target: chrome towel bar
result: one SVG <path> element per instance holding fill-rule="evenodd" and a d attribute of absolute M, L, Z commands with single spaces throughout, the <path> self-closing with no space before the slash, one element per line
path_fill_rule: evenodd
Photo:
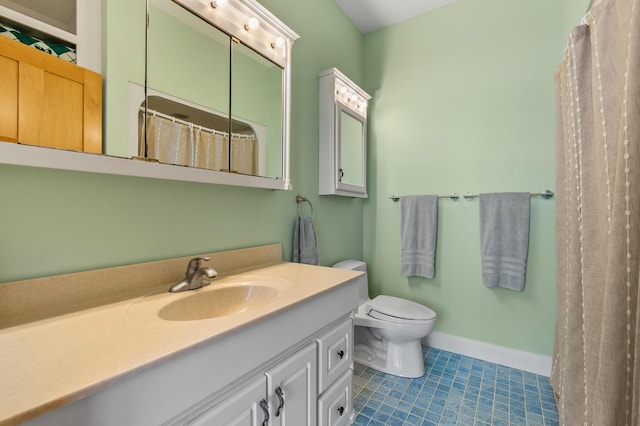
<path fill-rule="evenodd" d="M 456 193 L 453 193 L 449 195 L 437 195 L 438 199 L 443 198 L 448 198 L 452 200 L 457 201 L 460 197 L 460 195 Z M 401 196 L 393 195 L 389 198 L 395 202 L 399 201 Z"/>
<path fill-rule="evenodd" d="M 541 192 L 535 193 L 531 193 L 531 197 L 538 196 L 544 199 L 549 199 L 554 196 L 554 192 L 550 190 L 546 189 Z M 449 195 L 438 195 L 438 198 L 448 198 L 454 201 L 460 200 L 460 195 L 453 193 Z M 471 200 L 479 196 L 479 194 L 465 193 L 462 197 L 467 200 Z M 401 196 L 393 195 L 389 198 L 395 202 L 399 201 Z"/>

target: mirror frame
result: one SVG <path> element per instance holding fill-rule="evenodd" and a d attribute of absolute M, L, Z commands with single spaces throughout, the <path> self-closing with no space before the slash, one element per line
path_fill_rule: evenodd
<path fill-rule="evenodd" d="M 0 164 L 56 169 L 74 171 L 181 181 L 282 190 L 291 190 L 290 169 L 290 124 L 291 48 L 299 36 L 257 2 L 253 0 L 228 0 L 224 6 L 232 5 L 236 9 L 235 16 L 242 10 L 245 16 L 254 16 L 262 21 L 261 30 L 268 34 L 277 34 L 284 38 L 281 54 L 277 55 L 269 50 L 271 42 L 263 37 L 259 38 L 252 34 L 243 34 L 244 28 L 231 20 L 226 23 L 213 23 L 219 18 L 210 11 L 200 11 L 207 12 L 206 20 L 225 32 L 240 39 L 245 44 L 259 52 L 283 68 L 283 94 L 284 104 L 283 108 L 282 179 L 278 179 L 230 173 L 150 162 L 129 158 L 111 156 L 104 154 L 92 154 L 16 143 L 0 142 Z M 190 10 L 194 9 L 188 5 L 202 7 L 203 3 L 196 0 L 172 0 Z M 265 55 L 265 51 L 271 54 Z"/>

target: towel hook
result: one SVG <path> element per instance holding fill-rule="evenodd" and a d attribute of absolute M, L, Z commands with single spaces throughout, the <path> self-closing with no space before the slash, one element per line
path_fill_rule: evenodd
<path fill-rule="evenodd" d="M 313 207 L 311 203 L 307 198 L 297 194 L 296 198 L 297 208 L 297 213 L 299 217 L 302 216 L 301 211 L 302 211 L 303 203 L 308 203 L 310 210 L 311 214 L 310 215 L 312 218 L 313 214 Z"/>

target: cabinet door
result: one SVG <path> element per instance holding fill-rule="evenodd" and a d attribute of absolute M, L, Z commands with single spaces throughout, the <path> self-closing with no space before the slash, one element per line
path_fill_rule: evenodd
<path fill-rule="evenodd" d="M 78 151 L 102 153 L 102 79 L 100 75 L 13 40 L 0 37 L 0 101 L 0 140 Z"/>
<path fill-rule="evenodd" d="M 352 412 L 352 374 L 350 370 L 318 399 L 318 426 L 344 426 L 349 424 Z"/>
<path fill-rule="evenodd" d="M 19 62 L 11 54 L 7 55 L 0 50 L 0 92 L 2 96 L 0 104 L 0 141 L 18 142 L 18 106 Z"/>
<path fill-rule="evenodd" d="M 271 369 L 266 372 L 267 380 L 267 393 L 272 421 L 270 426 L 314 426 L 316 421 L 317 373 L 316 344 L 312 343 Z"/>
<path fill-rule="evenodd" d="M 59 59 L 51 58 L 58 61 L 54 66 L 44 68 L 25 62 L 20 62 L 19 93 L 19 141 L 28 144 L 78 151 L 102 153 L 101 133 L 101 94 L 95 92 L 101 88 L 100 76 L 91 72 L 67 63 Z"/>
<path fill-rule="evenodd" d="M 261 426 L 268 416 L 260 405 L 262 400 L 266 410 L 266 401 L 264 400 L 266 383 L 264 376 L 260 376 L 249 384 L 221 403 L 192 420 L 187 423 L 188 425 L 201 426 Z"/>

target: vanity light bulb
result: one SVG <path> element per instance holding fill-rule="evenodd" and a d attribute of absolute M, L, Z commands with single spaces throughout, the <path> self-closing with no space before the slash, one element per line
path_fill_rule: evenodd
<path fill-rule="evenodd" d="M 260 25 L 260 23 L 258 19 L 254 17 L 253 17 L 249 19 L 248 23 L 244 26 L 246 30 L 252 30 L 258 28 Z"/>
<path fill-rule="evenodd" d="M 349 100 L 351 101 L 355 101 L 353 102 L 357 101 L 358 98 L 357 95 L 353 94 L 353 96 L 352 94 Z"/>
<path fill-rule="evenodd" d="M 213 0 L 215 1 L 211 1 L 211 6 L 214 8 L 216 8 L 223 5 L 227 3 L 227 0 Z"/>
<path fill-rule="evenodd" d="M 347 88 L 344 86 L 340 87 L 340 88 L 337 93 L 341 95 L 345 94 L 347 92 Z"/>
<path fill-rule="evenodd" d="M 284 38 L 279 36 L 279 37 L 276 38 L 274 42 L 271 43 L 271 47 L 274 48 L 279 48 L 283 46 L 284 44 Z"/>

